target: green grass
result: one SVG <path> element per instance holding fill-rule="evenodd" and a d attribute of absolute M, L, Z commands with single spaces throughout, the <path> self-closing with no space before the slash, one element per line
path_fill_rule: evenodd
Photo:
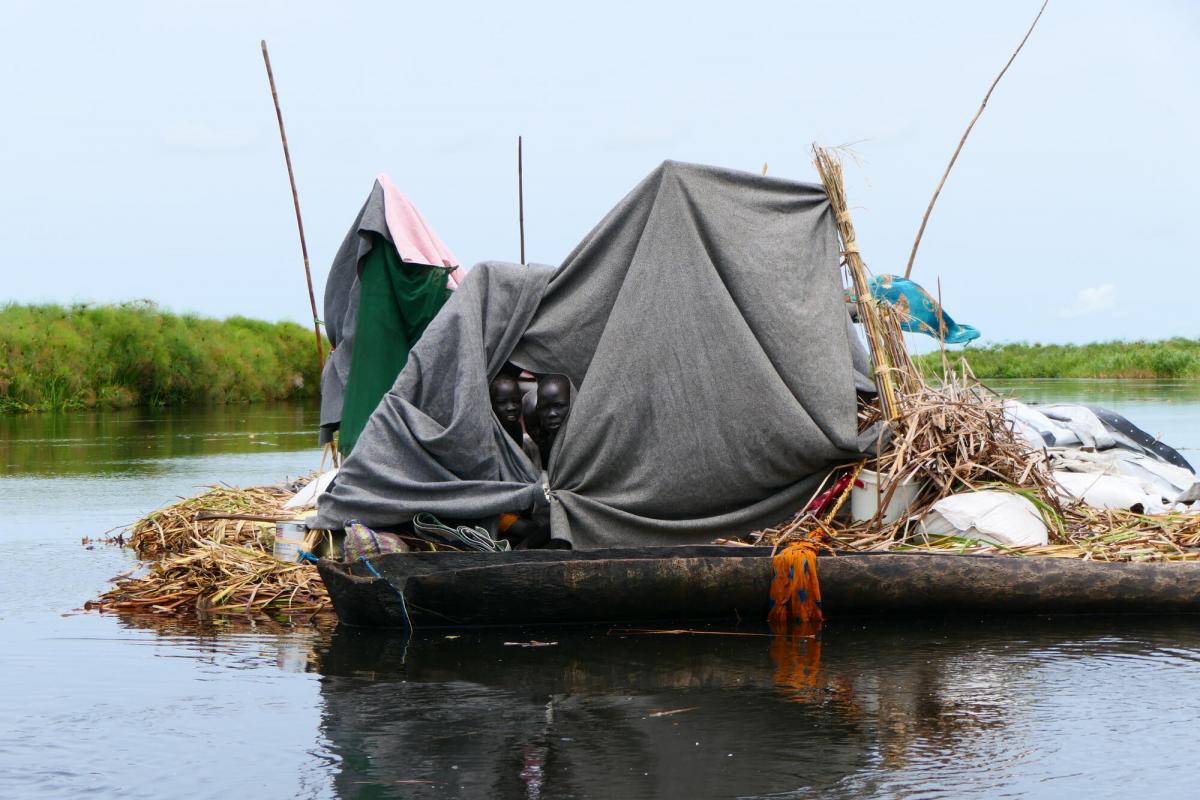
<path fill-rule="evenodd" d="M 312 331 L 293 323 L 268 323 L 240 317 L 218 320 L 166 312 L 147 301 L 112 305 L 8 305 L 0 307 L 0 412 L 255 402 L 316 396 L 320 386 Z"/>
<path fill-rule="evenodd" d="M 977 376 L 982 379 L 1025 378 L 1094 378 L 1167 379 L 1200 378 L 1200 340 L 1176 338 L 1155 342 L 1109 342 L 1080 345 L 1004 344 L 946 353 L 956 363 L 959 356 L 965 356 Z M 932 372 L 940 371 L 940 356 L 935 353 L 922 356 L 917 359 L 922 369 Z"/>

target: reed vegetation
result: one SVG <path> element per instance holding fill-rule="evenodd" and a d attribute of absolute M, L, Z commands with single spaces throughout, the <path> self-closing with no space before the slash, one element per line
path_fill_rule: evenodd
<path fill-rule="evenodd" d="M 981 379 L 1056 378 L 1182 379 L 1200 377 L 1200 340 L 1174 338 L 1160 341 L 1106 342 L 1081 345 L 1050 345 L 1023 343 L 993 345 L 982 348 L 969 348 L 961 353 L 968 360 L 975 375 Z M 941 356 L 935 352 L 916 359 L 925 375 L 938 374 L 941 369 Z"/>
<path fill-rule="evenodd" d="M 268 401 L 314 396 L 320 386 L 311 331 L 291 322 L 269 323 L 236 316 L 223 320 L 166 312 L 146 300 L 115 305 L 8 305 L 0 307 L 0 413 L 9 412 Z"/>

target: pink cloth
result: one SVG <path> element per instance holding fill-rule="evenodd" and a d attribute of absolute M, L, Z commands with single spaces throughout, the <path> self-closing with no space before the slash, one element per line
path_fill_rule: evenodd
<path fill-rule="evenodd" d="M 389 233 L 401 259 L 406 262 L 449 267 L 455 267 L 448 277 L 450 288 L 457 288 L 463 276 L 457 260 L 424 219 L 418 210 L 396 187 L 386 174 L 378 174 L 377 179 L 383 189 L 385 218 Z"/>

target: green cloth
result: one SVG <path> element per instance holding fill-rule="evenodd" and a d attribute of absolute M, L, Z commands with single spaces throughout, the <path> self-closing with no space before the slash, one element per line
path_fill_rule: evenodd
<path fill-rule="evenodd" d="M 402 262 L 393 244 L 379 235 L 372 235 L 373 247 L 360 264 L 360 292 L 349 374 L 345 391 L 339 438 L 339 450 L 344 455 L 349 454 L 370 417 L 405 365 L 411 348 L 449 297 L 447 270 Z"/>

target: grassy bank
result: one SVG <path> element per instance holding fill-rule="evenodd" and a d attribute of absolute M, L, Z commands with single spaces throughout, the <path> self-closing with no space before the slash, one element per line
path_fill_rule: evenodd
<path fill-rule="evenodd" d="M 966 349 L 962 352 L 979 378 L 1154 378 L 1163 379 L 1200 378 L 1200 340 L 1176 338 L 1157 342 L 1111 342 L 1080 345 L 1008 344 Z M 937 353 L 920 357 L 921 367 L 932 370 L 940 370 L 940 357 Z M 955 361 L 960 353 L 954 352 Z"/>
<path fill-rule="evenodd" d="M 0 412 L 246 402 L 315 396 L 319 385 L 313 332 L 293 323 L 269 323 L 238 317 L 220 320 L 168 313 L 145 301 L 115 305 L 9 305 L 0 307 Z"/>

